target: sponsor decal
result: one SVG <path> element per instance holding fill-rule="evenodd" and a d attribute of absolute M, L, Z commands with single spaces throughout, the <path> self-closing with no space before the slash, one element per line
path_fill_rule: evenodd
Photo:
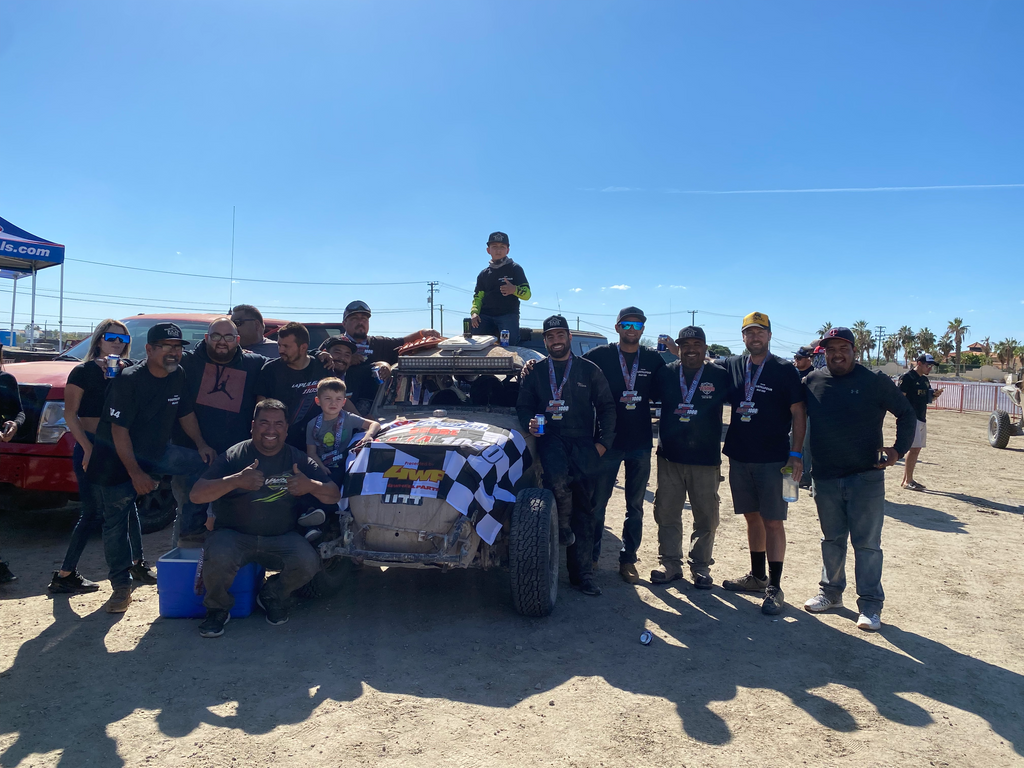
<path fill-rule="evenodd" d="M 715 390 L 715 385 L 709 382 L 705 382 L 699 385 L 700 391 L 705 394 L 712 394 Z"/>
<path fill-rule="evenodd" d="M 401 466 L 393 466 L 383 473 L 383 477 L 389 479 L 419 481 L 425 481 L 429 483 L 438 483 L 444 476 L 444 469 L 424 469 L 412 468 Z"/>
<path fill-rule="evenodd" d="M 423 496 L 412 496 L 407 494 L 393 493 L 386 493 L 381 495 L 381 501 L 385 504 L 392 504 L 418 506 L 423 506 Z"/>

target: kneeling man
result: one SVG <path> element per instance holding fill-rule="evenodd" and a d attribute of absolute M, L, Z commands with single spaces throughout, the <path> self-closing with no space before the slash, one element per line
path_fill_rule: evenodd
<path fill-rule="evenodd" d="M 311 495 L 326 506 L 340 501 L 340 489 L 315 462 L 300 451 L 286 444 L 288 432 L 287 408 L 279 400 L 265 399 L 257 404 L 252 425 L 252 439 L 236 444 L 219 456 L 191 491 L 190 500 L 199 504 L 213 503 L 213 531 L 206 540 L 203 570 L 207 618 L 199 627 L 201 637 L 220 637 L 235 601 L 228 591 L 239 569 L 247 563 L 256 562 L 279 573 L 269 578 L 257 597 L 257 603 L 265 610 L 268 623 L 279 626 L 288 620 L 288 600 L 291 593 L 311 580 L 319 568 L 319 556 L 311 544 L 295 530 L 301 497 Z"/>

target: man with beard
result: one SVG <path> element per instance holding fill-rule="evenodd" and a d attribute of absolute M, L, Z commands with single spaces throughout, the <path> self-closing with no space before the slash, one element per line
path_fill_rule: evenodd
<path fill-rule="evenodd" d="M 194 412 L 201 431 L 208 439 L 209 445 L 219 454 L 248 437 L 256 402 L 256 382 L 258 374 L 267 360 L 261 355 L 246 351 L 240 347 L 240 333 L 230 318 L 223 316 L 213 320 L 204 339 L 192 350 L 183 355 L 181 366 L 185 372 L 190 397 L 194 404 Z M 206 519 L 184 520 L 181 507 L 175 531 L 181 536 L 188 536 L 202 531 Z M 174 443 L 187 448 L 195 448 L 194 443 L 179 425 L 175 427 Z M 187 500 L 190 487 L 175 480 L 175 495 Z"/>
<path fill-rule="evenodd" d="M 278 331 L 278 359 L 268 361 L 261 370 L 257 378 L 255 393 L 258 400 L 266 398 L 282 401 L 287 409 L 289 425 L 287 444 L 305 452 L 306 424 L 320 414 L 320 409 L 316 402 L 317 383 L 331 374 L 317 358 L 308 354 L 309 334 L 304 325 L 290 321 Z"/>
<path fill-rule="evenodd" d="M 543 484 L 556 498 L 560 545 L 567 546 L 567 566 L 571 584 L 587 595 L 596 596 L 602 594 L 593 577 L 593 476 L 598 470 L 600 459 L 615 442 L 615 404 L 603 373 L 594 363 L 571 353 L 571 335 L 566 318 L 556 315 L 545 319 L 543 326 L 543 337 L 549 356 L 534 366 L 522 381 L 516 407 L 520 424 L 536 437 L 537 452 L 543 468 Z M 543 435 L 538 433 L 537 414 L 544 414 L 546 421 Z M 595 408 L 597 419 L 595 432 Z"/>
<path fill-rule="evenodd" d="M 884 372 L 872 373 L 857 363 L 854 334 L 847 327 L 832 328 L 823 340 L 828 368 L 811 373 L 803 383 L 807 393 L 807 410 L 812 424 L 811 441 L 815 457 L 814 496 L 822 532 L 821 544 L 823 567 L 819 593 L 804 604 L 806 610 L 816 613 L 842 607 L 842 595 L 846 585 L 845 567 L 848 538 L 852 543 L 855 555 L 855 575 L 859 615 L 856 627 L 868 631 L 879 630 L 884 597 L 881 581 L 883 556 L 880 544 L 884 513 L 884 469 L 892 466 L 912 448 L 918 418 L 912 405 Z M 896 415 L 896 438 L 893 447 L 884 447 L 882 427 L 886 412 Z"/>
<path fill-rule="evenodd" d="M 802 383 L 815 368 L 813 359 L 815 347 L 808 345 L 800 347 L 794 355 L 794 363 Z M 806 431 L 802 448 L 803 472 L 799 485 L 800 488 L 811 489 L 812 465 L 809 432 L 809 423 Z"/>
<path fill-rule="evenodd" d="M 599 558 L 606 511 L 620 467 L 625 463 L 625 485 L 626 513 L 622 534 L 622 548 L 619 554 L 619 573 L 627 583 L 636 584 L 639 580 L 635 564 L 642 535 L 643 504 L 650 473 L 653 436 L 649 395 L 652 383 L 659 370 L 664 367 L 664 361 L 658 353 L 639 344 L 646 320 L 644 313 L 638 307 L 626 307 L 619 312 L 615 327 L 620 342 L 596 347 L 585 354 L 584 358 L 598 365 L 612 389 L 612 396 L 616 403 L 615 444 L 602 456 L 600 468 L 594 479 L 594 512 L 595 526 L 593 559 L 595 566 Z"/>
<path fill-rule="evenodd" d="M 172 323 L 157 323 L 148 331 L 145 363 L 124 369 L 112 382 L 109 388 L 86 475 L 98 506 L 103 512 L 103 542 L 113 594 L 106 604 L 106 612 L 123 613 L 131 603 L 132 551 L 128 536 L 128 514 L 137 497 L 152 492 L 159 485 L 152 475 L 174 475 L 197 476 L 217 454 L 204 440 L 193 410 L 193 404 L 180 363 L 184 343 L 180 328 Z M 199 451 L 169 444 L 176 420 Z M 202 508 L 190 503 L 183 514 L 193 519 L 202 513 Z"/>
<path fill-rule="evenodd" d="M 236 326 L 239 337 L 239 344 L 243 349 L 263 356 L 268 359 L 273 359 L 278 357 L 277 343 L 265 337 L 265 326 L 263 317 L 259 309 L 252 305 L 246 304 L 239 304 L 232 309 L 231 320 Z"/>
<path fill-rule="evenodd" d="M 723 581 L 723 587 L 730 590 L 765 592 L 761 611 L 772 616 L 784 609 L 784 596 L 780 585 L 786 545 L 784 523 L 789 509 L 782 496 L 783 484 L 782 470 L 789 466 L 796 482 L 800 481 L 802 470 L 802 450 L 806 421 L 803 389 L 795 367 L 770 353 L 771 327 L 768 315 L 752 311 L 742 322 L 742 335 L 748 354 L 728 358 L 725 366 L 731 377 L 731 395 L 732 415 L 723 450 L 730 459 L 729 479 L 735 512 L 745 516 L 752 571 L 740 578 Z"/>
<path fill-rule="evenodd" d="M 391 368 L 398 360 L 397 349 L 403 345 L 421 338 L 438 337 L 439 333 L 432 329 L 424 329 L 403 337 L 368 336 L 371 311 L 366 302 L 356 300 L 346 306 L 343 318 L 344 337 L 355 344 L 356 349 L 345 379 L 349 397 L 360 414 L 368 413 L 380 383 L 390 377 Z"/>
<path fill-rule="evenodd" d="M 693 518 L 693 531 L 687 560 L 694 586 L 701 589 L 711 589 L 713 582 L 710 572 L 716 531 L 719 524 L 722 419 L 724 404 L 729 401 L 731 386 L 729 374 L 717 366 L 704 363 L 708 348 L 703 328 L 690 326 L 681 330 L 677 339 L 680 360 L 664 367 L 656 376 L 651 397 L 661 402 L 657 456 L 658 480 L 653 512 L 658 526 L 660 569 L 651 572 L 651 583 L 662 584 L 682 578 L 682 512 L 688 496 Z"/>
<path fill-rule="evenodd" d="M 319 569 L 320 559 L 313 546 L 294 528 L 303 496 L 311 496 L 324 506 L 335 504 L 340 500 L 340 489 L 313 460 L 285 442 L 288 424 L 285 404 L 273 399 L 264 399 L 257 406 L 251 425 L 251 439 L 240 442 L 221 454 L 192 490 L 191 500 L 204 504 L 212 502 L 216 516 L 214 529 L 206 542 L 202 572 L 206 593 L 204 601 L 208 616 L 199 628 L 202 637 L 213 638 L 222 635 L 235 600 L 228 590 L 240 568 L 251 561 L 278 572 L 269 578 L 258 594 L 257 603 L 265 610 L 268 624 L 281 625 L 288 621 L 288 599 L 293 591 L 309 581 Z"/>

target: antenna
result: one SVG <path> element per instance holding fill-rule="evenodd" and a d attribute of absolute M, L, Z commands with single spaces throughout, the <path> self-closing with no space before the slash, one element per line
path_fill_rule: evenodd
<path fill-rule="evenodd" d="M 231 311 L 233 304 L 233 267 L 234 255 L 235 233 L 235 205 L 232 208 L 232 230 L 231 247 L 230 268 L 229 293 L 228 312 Z"/>

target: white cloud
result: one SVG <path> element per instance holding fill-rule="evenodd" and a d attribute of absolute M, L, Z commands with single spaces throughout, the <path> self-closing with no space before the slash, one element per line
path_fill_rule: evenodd
<path fill-rule="evenodd" d="M 630 286 L 625 284 L 620 284 L 616 285 L 613 285 L 608 288 L 615 290 L 626 290 L 630 289 Z"/>
<path fill-rule="evenodd" d="M 661 284 L 659 284 L 655 287 L 657 288 L 661 288 L 664 286 Z"/>
<path fill-rule="evenodd" d="M 535 301 L 531 303 L 533 304 L 531 305 L 539 305 L 539 302 Z"/>
<path fill-rule="evenodd" d="M 609 186 L 600 190 L 603 192 L 618 192 L 639 191 L 639 189 L 635 188 L 616 186 Z"/>
<path fill-rule="evenodd" d="M 569 291 L 572 292 L 577 293 L 582 292 L 583 289 L 581 288 L 573 288 Z"/>
<path fill-rule="evenodd" d="M 181 252 L 176 252 L 177 255 L 181 255 Z"/>
<path fill-rule="evenodd" d="M 680 285 L 670 285 L 669 287 L 672 289 L 681 289 L 686 290 L 687 288 L 686 286 Z"/>

